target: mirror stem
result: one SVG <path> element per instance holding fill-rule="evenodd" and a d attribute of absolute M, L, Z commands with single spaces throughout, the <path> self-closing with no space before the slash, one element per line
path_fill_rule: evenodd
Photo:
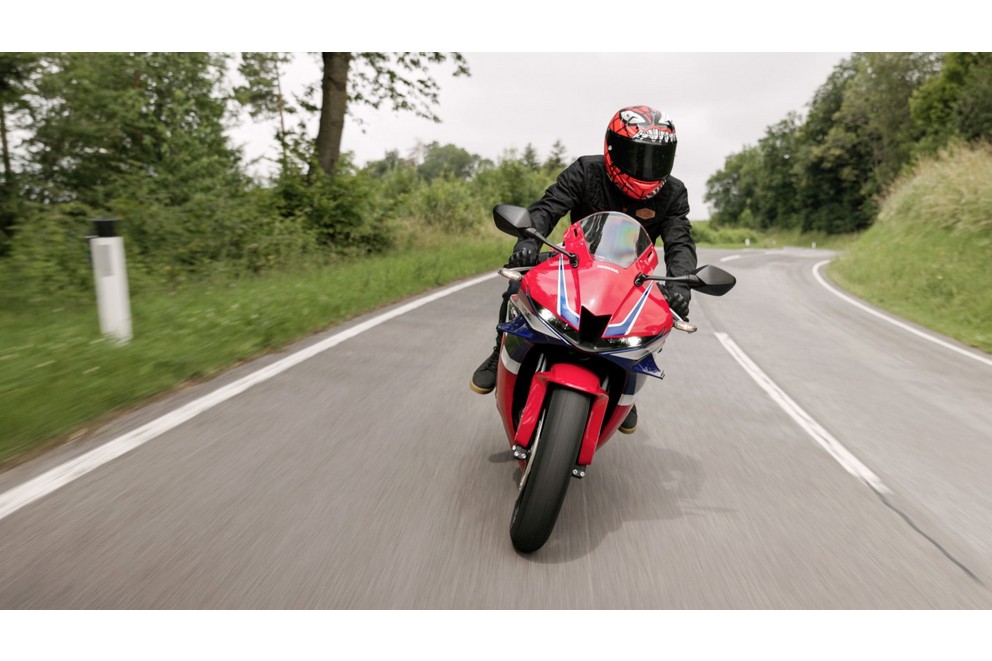
<path fill-rule="evenodd" d="M 555 251 L 568 257 L 571 268 L 578 268 L 578 258 L 576 254 L 568 252 L 561 247 L 554 244 L 549 241 L 544 237 L 535 228 L 528 228 L 525 232 L 527 235 L 540 241 Z"/>
<path fill-rule="evenodd" d="M 690 287 L 697 286 L 701 283 L 698 277 L 691 274 L 687 275 L 670 277 L 658 276 L 651 276 L 640 273 L 635 277 L 634 285 L 639 287 L 646 281 L 671 282 L 679 282 L 684 283 Z"/>

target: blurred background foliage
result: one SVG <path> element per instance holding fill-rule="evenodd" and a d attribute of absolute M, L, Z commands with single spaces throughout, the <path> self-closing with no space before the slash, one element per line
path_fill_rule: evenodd
<path fill-rule="evenodd" d="M 992 140 L 992 53 L 856 53 L 838 65 L 809 102 L 805 116 L 792 114 L 767 129 L 764 138 L 727 158 L 723 168 L 708 179 L 705 199 L 711 206 L 713 227 L 740 227 L 756 229 L 795 229 L 833 234 L 862 231 L 872 225 L 887 191 L 899 177 L 922 160 L 935 157 L 942 149 L 959 144 L 976 144 Z"/>
<path fill-rule="evenodd" d="M 561 144 L 543 161 L 529 145 L 521 155 L 511 150 L 494 163 L 451 144 L 420 144 L 410 153 L 388 152 L 382 160 L 357 167 L 346 153 L 336 157 L 332 173 L 318 168 L 315 136 L 306 134 L 304 118 L 323 111 L 311 93 L 290 99 L 282 96 L 278 67 L 288 59 L 280 53 L 0 53 L 0 132 L 3 138 L 2 186 L 0 190 L 0 300 L 9 306 L 39 300 L 61 302 L 93 298 L 87 240 L 94 217 L 119 217 L 125 240 L 132 294 L 171 288 L 218 273 L 234 277 L 321 266 L 351 257 L 427 245 L 451 238 L 493 237 L 489 213 L 496 202 L 533 203 L 567 162 Z M 247 163 L 225 134 L 225 128 L 245 108 L 254 116 L 279 116 L 278 162 L 269 176 L 251 177 Z M 445 54 L 406 54 L 389 59 L 360 53 L 377 66 L 428 72 L 446 59 Z M 416 94 L 403 89 L 391 91 L 400 108 Z M 232 88 L 228 82 L 235 67 L 246 83 Z M 454 54 L 460 73 L 468 73 L 464 63 Z M 367 92 L 366 103 L 381 103 Z M 430 89 L 421 107 L 431 103 Z"/>
<path fill-rule="evenodd" d="M 306 268 L 356 256 L 428 246 L 445 238 L 493 237 L 489 212 L 495 203 L 531 204 L 572 159 L 559 141 L 547 156 L 511 146 L 494 163 L 453 144 L 420 144 L 407 155 L 391 150 L 383 159 L 359 166 L 327 140 L 307 133 L 305 118 L 326 115 L 330 91 L 317 80 L 307 93 L 289 98 L 282 93 L 280 70 L 289 57 L 281 53 L 0 53 L 0 133 L 3 149 L 0 195 L 0 302 L 91 299 L 92 285 L 86 239 L 95 216 L 122 218 L 133 294 L 170 288 L 217 273 L 235 277 Z M 712 210 L 711 223 L 696 223 L 698 241 L 731 244 L 763 231 L 839 234 L 863 231 L 873 224 L 885 194 L 901 174 L 954 145 L 981 144 L 992 136 L 992 55 L 985 53 L 857 53 L 839 64 L 811 99 L 804 113 L 792 113 L 767 129 L 764 138 L 732 155 L 707 183 L 706 199 Z M 454 75 L 468 75 L 467 66 L 459 54 L 426 53 L 392 54 L 359 53 L 346 56 L 343 64 L 364 62 L 348 104 L 382 104 L 432 117 L 437 98 L 433 72 L 444 63 L 455 65 Z M 280 120 L 274 141 L 279 156 L 269 176 L 249 176 L 249 165 L 227 137 L 225 128 L 242 112 Z M 332 172 L 322 169 L 317 153 L 331 149 Z M 342 67 L 342 58 L 325 56 L 325 64 Z M 390 89 L 381 82 L 393 80 L 408 84 Z M 241 85 L 231 85 L 231 72 L 240 74 Z"/>

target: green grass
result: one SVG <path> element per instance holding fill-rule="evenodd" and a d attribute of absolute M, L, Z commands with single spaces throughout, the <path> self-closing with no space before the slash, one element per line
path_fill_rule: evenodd
<path fill-rule="evenodd" d="M 858 239 L 858 234 L 829 235 L 823 232 L 802 232 L 798 230 L 771 229 L 767 230 L 756 230 L 741 228 L 722 228 L 716 229 L 709 227 L 708 223 L 694 223 L 693 228 L 693 235 L 698 245 L 704 247 L 734 249 L 780 249 L 786 247 L 799 247 L 835 250 L 844 250 Z"/>
<path fill-rule="evenodd" d="M 258 278 L 218 279 L 197 285 L 186 285 L 180 292 L 149 293 L 132 301 L 134 340 L 122 346 L 100 337 L 95 305 L 55 308 L 38 305 L 0 311 L 0 466 L 33 450 L 81 433 L 92 424 L 191 380 L 206 378 L 242 361 L 383 305 L 503 264 L 513 241 L 502 237 L 489 240 L 460 240 L 391 255 L 362 258 L 308 272 L 273 274 Z"/>
<path fill-rule="evenodd" d="M 877 222 L 830 267 L 828 274 L 845 288 L 864 299 L 908 319 L 988 352 L 992 352 L 992 187 L 992 149 L 982 147 L 973 149 L 953 149 L 937 160 L 921 163 L 914 173 L 898 182 L 884 202 Z"/>

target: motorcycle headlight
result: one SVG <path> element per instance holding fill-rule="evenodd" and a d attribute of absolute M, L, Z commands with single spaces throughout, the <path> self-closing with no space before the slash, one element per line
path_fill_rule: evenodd
<path fill-rule="evenodd" d="M 632 336 L 612 338 L 599 338 L 593 342 L 582 340 L 578 331 L 557 316 L 550 310 L 540 305 L 526 296 L 526 304 L 530 306 L 532 310 L 520 309 L 521 313 L 533 324 L 533 320 L 538 320 L 547 328 L 563 340 L 586 352 L 632 352 L 636 351 L 639 355 L 644 356 L 659 349 L 664 342 L 665 336 L 651 337 L 644 337 Z"/>

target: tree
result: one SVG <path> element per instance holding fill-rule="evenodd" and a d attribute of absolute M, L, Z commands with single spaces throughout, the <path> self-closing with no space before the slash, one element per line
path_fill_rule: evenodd
<path fill-rule="evenodd" d="M 968 73 L 957 108 L 957 128 L 963 138 L 969 141 L 992 140 L 992 53 L 980 53 L 977 61 Z"/>
<path fill-rule="evenodd" d="M 552 147 L 548 158 L 543 165 L 544 169 L 550 173 L 556 175 L 566 167 L 567 151 L 565 146 L 560 139 L 555 141 Z"/>
<path fill-rule="evenodd" d="M 843 145 L 857 141 L 865 150 L 866 161 L 858 165 L 864 184 L 862 192 L 866 200 L 876 195 L 897 176 L 904 165 L 909 162 L 914 140 L 910 111 L 910 99 L 915 90 L 932 77 L 938 68 L 938 58 L 932 53 L 868 53 L 860 60 L 857 71 L 846 88 L 843 102 L 835 117 L 835 126 L 827 137 L 828 145 L 834 137 Z"/>
<path fill-rule="evenodd" d="M 992 53 L 947 53 L 943 58 L 940 73 L 915 90 L 909 102 L 913 126 L 919 141 L 915 150 L 919 154 L 933 153 L 955 139 L 971 141 L 992 139 Z"/>
<path fill-rule="evenodd" d="M 834 147 L 825 146 L 828 138 L 835 125 L 835 117 L 843 103 L 847 87 L 857 71 L 861 55 L 856 54 L 837 65 L 824 83 L 818 88 L 809 104 L 809 111 L 797 138 L 798 148 L 797 161 L 798 191 L 798 204 L 802 211 L 804 232 L 814 229 L 825 231 L 844 225 L 859 206 L 858 182 L 849 180 L 845 175 L 846 171 L 836 165 L 844 156 L 844 151 L 833 151 Z"/>
<path fill-rule="evenodd" d="M 705 201 L 712 206 L 711 220 L 715 226 L 734 225 L 752 226 L 754 213 L 752 209 L 757 188 L 757 181 L 760 176 L 760 154 L 757 147 L 747 146 L 740 152 L 733 154 L 726 159 L 724 167 L 708 179 L 706 185 Z"/>
<path fill-rule="evenodd" d="M 399 169 L 415 167 L 411 161 L 401 157 L 399 151 L 394 149 L 386 152 L 383 159 L 367 163 L 364 169 L 366 173 L 375 178 L 381 178 Z"/>
<path fill-rule="evenodd" d="M 51 57 L 48 68 L 38 81 L 32 108 L 34 134 L 27 139 L 34 178 L 33 197 L 41 201 L 76 200 L 101 209 L 116 197 L 152 196 L 169 206 L 182 204 L 198 192 L 213 191 L 219 186 L 240 187 L 239 154 L 229 144 L 223 125 L 227 100 L 217 92 L 225 74 L 225 56 L 204 53 L 62 53 Z"/>
<path fill-rule="evenodd" d="M 18 215 L 18 206 L 19 194 L 13 164 L 10 134 L 15 118 L 24 114 L 26 107 L 24 98 L 27 92 L 27 84 L 40 65 L 41 59 L 37 53 L 0 53 L 0 162 L 2 166 L 0 189 L 0 257 L 4 254 Z"/>
<path fill-rule="evenodd" d="M 538 155 L 536 149 L 532 144 L 528 143 L 523 152 L 522 161 L 525 166 L 533 171 L 536 171 L 540 169 L 540 163 L 538 159 Z"/>
<path fill-rule="evenodd" d="M 756 178 L 755 186 L 756 190 L 752 212 L 759 227 L 764 228 L 775 227 L 788 228 L 798 226 L 800 222 L 801 210 L 798 203 L 797 195 L 799 179 L 795 157 L 798 152 L 798 136 L 801 123 L 800 117 L 795 113 L 789 113 L 784 120 L 766 129 L 766 134 L 758 143 L 758 152 L 760 160 L 760 174 Z"/>
<path fill-rule="evenodd" d="M 280 159 L 281 171 L 287 167 L 288 152 L 286 120 L 285 114 L 295 112 L 295 108 L 287 104 L 282 89 L 280 67 L 289 61 L 290 57 L 287 53 L 260 52 L 242 52 L 238 70 L 245 80 L 245 84 L 234 88 L 234 98 L 248 109 L 250 116 L 254 119 L 279 117 L 279 127 L 276 136 L 280 149 Z"/>
<path fill-rule="evenodd" d="M 470 153 L 464 149 L 451 144 L 442 146 L 436 141 L 426 146 L 422 162 L 418 167 L 418 171 L 421 177 L 429 181 L 440 177 L 447 176 L 459 179 L 469 179 L 474 173 L 480 157 Z"/>
<path fill-rule="evenodd" d="M 431 109 L 438 104 L 439 84 L 428 74 L 431 67 L 450 60 L 455 66 L 454 76 L 469 75 L 466 61 L 460 53 L 386 53 L 366 52 L 356 53 L 326 52 L 322 55 L 323 68 L 319 126 L 316 142 L 317 163 L 324 174 L 334 174 L 338 162 L 345 115 L 349 105 L 363 105 L 376 109 L 388 101 L 394 111 L 409 111 L 420 117 L 437 122 L 441 120 Z"/>

